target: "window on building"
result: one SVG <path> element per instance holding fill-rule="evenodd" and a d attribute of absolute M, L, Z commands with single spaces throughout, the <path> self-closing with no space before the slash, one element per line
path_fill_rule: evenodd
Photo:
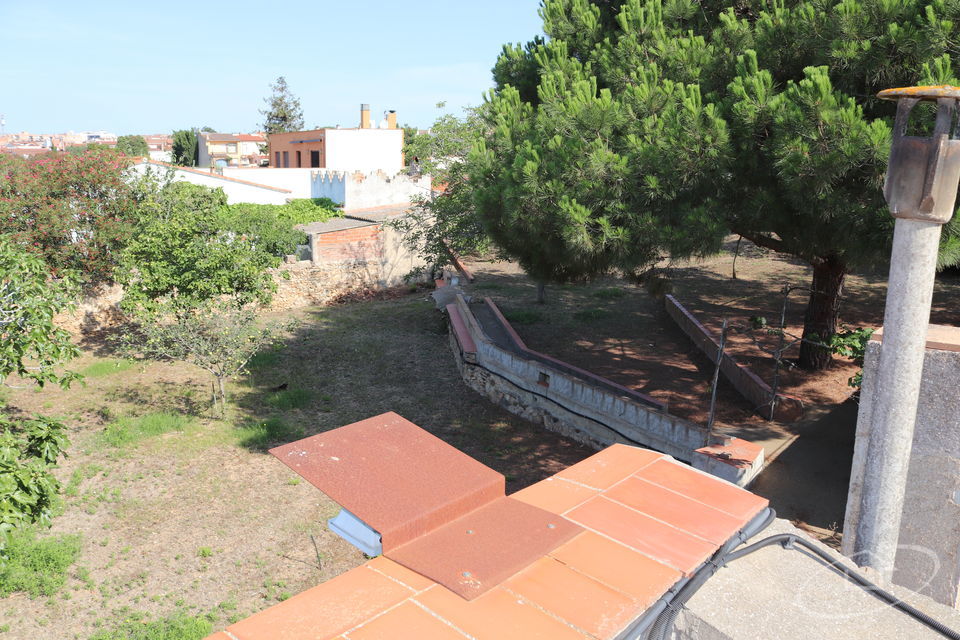
<path fill-rule="evenodd" d="M 228 143 L 226 146 L 226 152 L 229 153 L 236 153 L 237 151 L 237 144 L 235 143 Z"/>
<path fill-rule="evenodd" d="M 296 154 L 296 167 L 301 169 L 302 165 L 302 160 L 301 151 L 297 149 Z"/>
<path fill-rule="evenodd" d="M 289 152 L 287 151 L 283 151 L 283 165 L 284 169 L 289 167 Z"/>
<path fill-rule="evenodd" d="M 278 151 L 276 152 L 275 153 L 275 161 L 274 166 L 276 167 L 280 167 L 280 152 Z"/>
<path fill-rule="evenodd" d="M 320 152 L 316 150 L 312 150 L 310 153 L 310 166 L 313 168 L 320 168 Z"/>

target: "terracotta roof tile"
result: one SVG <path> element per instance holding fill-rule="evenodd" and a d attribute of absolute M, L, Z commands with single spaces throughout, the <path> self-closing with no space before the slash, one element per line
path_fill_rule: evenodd
<path fill-rule="evenodd" d="M 384 552 L 411 541 L 431 530 L 479 507 L 504 494 L 504 477 L 395 413 L 388 413 L 271 449 L 273 455 L 381 534 Z"/>
<path fill-rule="evenodd" d="M 351 640 L 423 640 L 427 638 L 434 640 L 465 640 L 468 636 L 418 605 L 408 601 L 378 617 L 358 628 L 347 633 L 345 637 Z"/>
<path fill-rule="evenodd" d="M 577 571 L 632 597 L 645 607 L 649 607 L 682 577 L 680 572 L 630 549 L 622 544 L 589 531 L 581 534 L 552 552 L 550 556 Z"/>
<path fill-rule="evenodd" d="M 597 637 L 612 638 L 641 613 L 644 607 L 634 599 L 566 566 L 553 558 L 543 558 L 532 566 L 512 578 L 503 585 L 505 589 L 520 596 L 580 629 Z"/>
<path fill-rule="evenodd" d="M 534 606 L 499 587 L 471 601 L 467 601 L 441 587 L 436 587 L 416 597 L 415 600 L 478 640 L 583 640 L 589 637 Z"/>
<path fill-rule="evenodd" d="M 664 454 L 620 444 L 615 444 L 589 458 L 556 474 L 556 477 L 574 481 L 595 489 L 604 490 L 632 475 L 654 462 L 663 458 Z"/>
<path fill-rule="evenodd" d="M 580 524 L 595 531 L 600 532 L 667 565 L 686 573 L 692 572 L 717 549 L 717 545 L 691 535 L 677 528 L 625 506 L 602 497 L 597 497 L 569 512 L 567 517 Z"/>
<path fill-rule="evenodd" d="M 516 499 L 552 512 L 561 514 L 597 495 L 599 491 L 576 483 L 552 477 L 532 485 L 511 495 L 512 498 Z"/>
<path fill-rule="evenodd" d="M 745 490 L 695 469 L 668 459 L 662 459 L 639 471 L 637 476 L 658 485 L 687 496 L 739 518 L 745 523 L 768 505 L 768 501 Z"/>
<path fill-rule="evenodd" d="M 423 575 L 383 556 L 233 625 L 209 640 L 340 640 L 404 639 L 447 640 L 468 637 L 478 640 L 613 640 L 685 574 L 693 571 L 766 505 L 766 501 L 726 482 L 694 470 L 662 454 L 616 444 L 574 466 L 500 501 L 534 506 L 589 528 L 542 552 L 538 558 L 481 595 L 468 600 Z"/>
<path fill-rule="evenodd" d="M 508 497 L 503 497 L 387 553 L 388 557 L 405 566 L 412 568 L 465 598 L 472 599 L 494 587 L 581 532 L 581 528 L 560 516 Z"/>
<path fill-rule="evenodd" d="M 331 638 L 357 626 L 412 595 L 414 591 L 362 565 L 228 627 L 227 631 L 240 640 L 302 640 L 306 638 Z"/>
<path fill-rule="evenodd" d="M 417 592 L 422 591 L 434 585 L 433 581 L 383 556 L 379 556 L 366 563 L 367 567 L 392 579 Z"/>
<path fill-rule="evenodd" d="M 616 501 L 713 543 L 718 546 L 723 544 L 744 525 L 741 519 L 697 501 L 679 494 L 637 477 L 631 477 L 604 493 L 608 499 Z"/>

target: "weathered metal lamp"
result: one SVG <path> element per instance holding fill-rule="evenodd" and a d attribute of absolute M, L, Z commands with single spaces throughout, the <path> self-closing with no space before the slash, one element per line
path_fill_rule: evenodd
<path fill-rule="evenodd" d="M 960 177 L 960 126 L 955 124 L 960 98 L 960 88 L 948 86 L 929 86 L 885 90 L 878 97 L 898 102 L 884 194 L 892 215 L 896 218 L 881 349 L 873 398 L 873 406 L 853 549 L 856 563 L 874 568 L 889 579 L 893 575 L 921 381 L 941 227 L 953 217 Z M 920 101 L 935 101 L 938 109 L 931 137 L 906 136 L 910 114 Z"/>
<path fill-rule="evenodd" d="M 953 216 L 960 173 L 960 141 L 954 121 L 960 96 L 960 88 L 947 86 L 890 89 L 879 93 L 878 98 L 897 101 L 897 111 L 893 131 L 892 145 L 884 191 L 889 208 L 895 217 L 934 222 L 944 224 Z M 933 135 L 928 138 L 906 135 L 909 118 L 915 106 L 922 100 L 937 101 L 937 112 Z"/>

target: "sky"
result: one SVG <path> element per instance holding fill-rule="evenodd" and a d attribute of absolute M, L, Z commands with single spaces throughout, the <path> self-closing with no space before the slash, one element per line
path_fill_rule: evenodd
<path fill-rule="evenodd" d="M 358 126 L 360 103 L 370 103 L 373 117 L 380 120 L 387 109 L 396 109 L 399 123 L 426 128 L 442 113 L 460 113 L 464 106 L 480 104 L 492 81 L 490 72 L 504 43 L 525 42 L 542 33 L 537 0 L 433 0 L 337 2 L 328 1 L 167 1 L 153 2 L 0 0 L 0 112 L 6 119 L 5 132 L 53 133 L 105 130 L 119 135 L 161 133 L 206 125 L 224 133 L 258 131 L 264 100 L 277 77 L 284 75 L 292 93 L 300 99 L 306 126 Z"/>

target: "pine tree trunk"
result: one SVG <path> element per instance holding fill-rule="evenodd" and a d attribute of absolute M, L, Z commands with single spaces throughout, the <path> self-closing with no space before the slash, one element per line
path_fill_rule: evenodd
<path fill-rule="evenodd" d="M 815 264 L 813 270 L 813 283 L 805 315 L 803 339 L 827 344 L 836 331 L 842 290 L 847 268 L 845 263 L 834 257 L 830 257 Z M 798 365 L 805 370 L 822 370 L 828 367 L 832 360 L 831 348 L 805 341 L 801 345 Z"/>
<path fill-rule="evenodd" d="M 546 286 L 544 282 L 537 282 L 537 304 L 545 304 L 545 286 Z"/>

